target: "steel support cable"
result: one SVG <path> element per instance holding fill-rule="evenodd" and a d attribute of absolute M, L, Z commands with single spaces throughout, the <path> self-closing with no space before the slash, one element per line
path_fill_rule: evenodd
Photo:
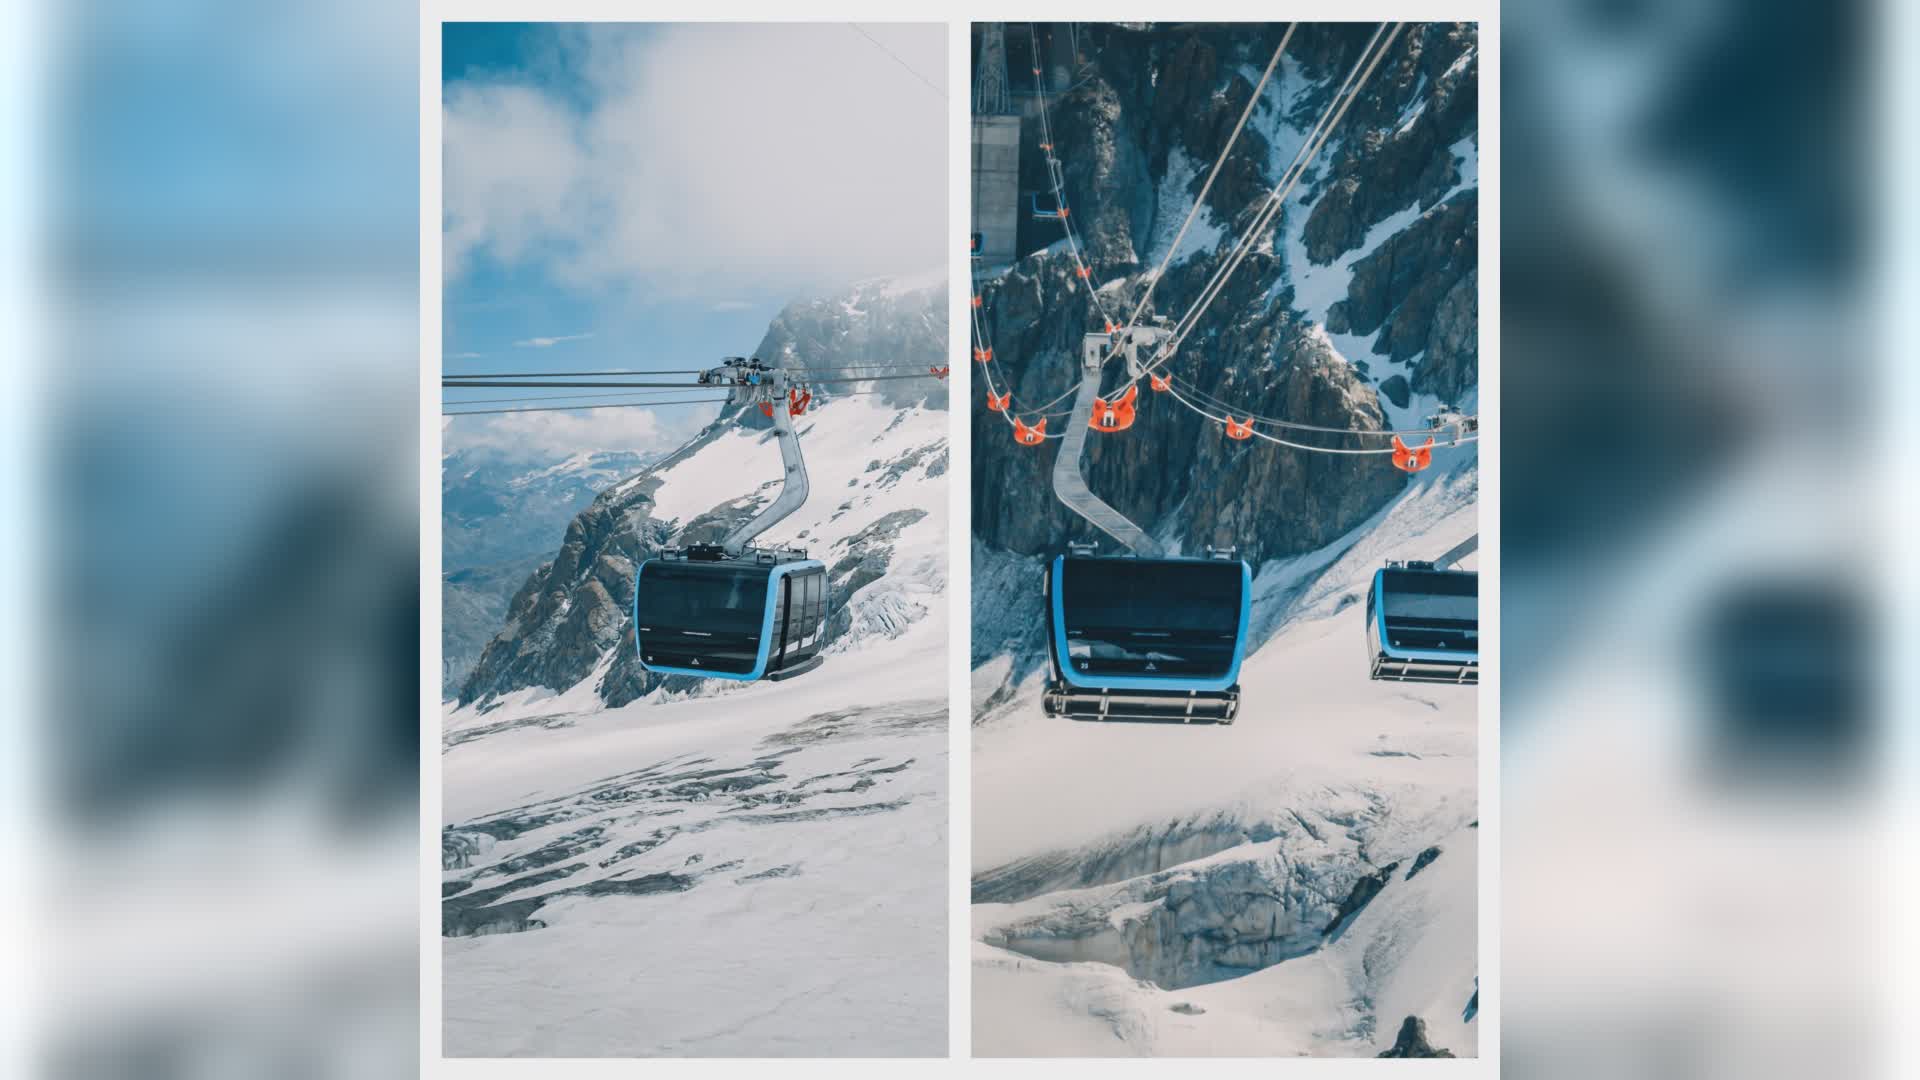
<path fill-rule="evenodd" d="M 441 413 L 442 417 L 474 415 L 487 415 L 528 412 L 577 411 L 611 408 L 629 408 L 684 404 L 725 403 L 732 401 L 731 395 L 717 395 L 673 400 L 659 399 L 641 400 L 589 405 L 508 408 L 484 410 L 467 410 Z M 837 393 L 834 398 L 877 395 L 885 391 L 869 390 Z"/>
<path fill-rule="evenodd" d="M 987 344 L 983 325 L 978 311 L 970 306 L 969 311 L 974 333 L 975 348 L 979 350 L 984 344 L 990 353 L 991 345 Z M 991 362 L 981 364 L 984 382 L 990 398 L 997 398 L 991 371 Z M 1014 419 L 1001 409 L 1000 413 L 1010 428 L 1015 425 Z"/>
<path fill-rule="evenodd" d="M 1313 128 L 1251 223 L 1234 245 L 1229 259 L 1220 266 L 1177 325 L 1166 351 L 1172 351 L 1191 332 L 1238 265 L 1257 244 L 1274 217 L 1284 210 L 1285 200 L 1325 143 L 1399 32 L 1397 23 L 1385 43 L 1374 49 L 1387 25 L 1382 23 Z"/>
<path fill-rule="evenodd" d="M 1231 257 L 1220 267 L 1149 363 L 1122 384 L 1122 388 L 1136 384 L 1142 376 L 1151 374 L 1168 362 L 1224 287 L 1228 278 L 1258 242 L 1265 229 L 1285 205 L 1285 200 L 1367 82 L 1399 34 L 1402 24 L 1390 24 L 1394 27 L 1376 52 L 1373 47 L 1389 24 L 1383 24 L 1375 33 L 1321 119 L 1310 132 L 1291 165 L 1236 244 Z"/>
<path fill-rule="evenodd" d="M 476 410 L 462 410 L 442 413 L 442 417 L 481 415 L 492 415 L 529 412 L 578 411 L 618 408 L 654 407 L 664 405 L 722 403 L 731 399 L 727 396 L 704 396 L 673 400 L 653 400 L 565 406 L 517 407 Z"/>
<path fill-rule="evenodd" d="M 711 384 L 602 381 L 584 382 L 519 381 L 515 382 L 481 381 L 476 380 L 452 384 L 453 387 L 480 387 L 569 388 L 573 387 L 593 389 L 608 388 L 637 388 L 699 390 L 742 387 L 747 384 Z M 928 370 L 915 374 L 888 374 L 818 377 L 810 375 L 796 381 L 812 384 L 873 382 L 936 377 Z"/>
<path fill-rule="evenodd" d="M 533 402 L 622 398 L 641 400 L 647 395 L 641 391 L 616 391 L 607 393 L 543 395 L 451 400 L 444 400 L 440 403 L 443 407 L 473 405 L 507 405 Z M 706 391 L 716 388 L 695 386 L 687 389 Z M 662 395 L 680 392 L 680 390 L 655 392 Z"/>
<path fill-rule="evenodd" d="M 1036 76 L 1036 87 L 1039 100 L 1042 132 L 1050 184 L 1054 192 L 1056 208 L 1061 211 L 1060 219 L 1077 275 L 1086 282 L 1089 295 L 1105 323 L 1112 324 L 1112 316 L 1107 310 L 1091 280 L 1090 269 L 1086 264 L 1073 230 L 1069 207 L 1064 198 L 1063 169 L 1059 168 L 1050 122 L 1044 78 L 1044 74 Z M 1033 23 L 1028 24 L 1034 64 L 1040 65 L 1040 55 L 1037 31 Z"/>
<path fill-rule="evenodd" d="M 897 54 L 870 34 L 856 23 L 848 21 L 847 25 L 865 38 L 926 86 L 946 101 L 947 92 L 935 84 Z"/>
<path fill-rule="evenodd" d="M 1046 411 L 1075 392 L 1075 388 L 1071 386 L 1064 392 L 1036 410 L 1029 408 L 1022 408 L 1013 397 L 1010 385 L 1008 391 L 1008 402 L 1016 413 L 1044 417 L 1067 415 L 1071 410 Z M 987 331 L 985 319 L 980 309 L 969 304 L 969 313 L 977 348 L 984 347 L 990 357 L 993 347 L 992 341 Z M 990 361 L 981 365 L 989 394 L 995 393 Z M 1013 426 L 1014 420 L 1012 415 L 1003 411 L 1008 426 Z"/>
<path fill-rule="evenodd" d="M 1021 408 L 1014 399 L 1009 384 L 1008 391 L 1008 404 L 1013 407 L 1012 412 L 1023 416 L 1032 415 L 1044 418 L 1069 414 L 1071 410 L 1046 411 L 1061 400 L 1075 391 L 1071 388 L 1064 394 L 1043 405 L 1037 410 L 1030 408 Z M 970 315 L 973 320 L 976 334 L 979 339 L 986 342 L 987 348 L 991 350 L 991 342 L 986 338 L 984 325 L 978 312 L 970 310 Z M 990 395 L 997 396 L 990 362 L 982 364 L 982 372 Z M 1002 409 L 1002 415 L 1011 427 L 1015 421 L 1012 414 Z"/>
<path fill-rule="evenodd" d="M 1389 437 L 1395 435 L 1412 436 L 1445 434 L 1451 429 L 1447 426 L 1407 429 L 1355 429 L 1316 425 L 1253 414 L 1249 414 L 1252 423 L 1285 428 L 1331 434 L 1349 434 L 1359 436 Z M 1171 374 L 1167 381 L 1202 401 L 1230 412 L 1239 412 L 1233 404 L 1202 390 L 1190 381 Z"/>
<path fill-rule="evenodd" d="M 1204 207 L 1206 198 L 1230 154 L 1252 111 L 1261 98 L 1265 87 L 1283 55 L 1297 24 L 1291 22 L 1256 85 L 1232 132 L 1216 159 L 1193 205 L 1158 266 L 1147 280 L 1147 286 L 1129 317 L 1125 329 L 1132 330 L 1149 301 L 1160 278 L 1167 270 L 1192 224 Z"/>
<path fill-rule="evenodd" d="M 1165 351 L 1175 350 L 1193 330 L 1212 302 L 1223 291 L 1228 279 L 1257 244 L 1274 218 L 1283 211 L 1286 199 L 1332 134 L 1398 36 L 1402 24 L 1392 24 L 1393 28 L 1377 50 L 1371 50 L 1372 42 L 1379 40 L 1379 30 L 1370 42 L 1371 59 L 1364 51 L 1354 70 L 1360 72 L 1356 83 L 1352 71 L 1315 132 L 1296 155 L 1297 163 L 1275 188 L 1230 258 L 1216 273 L 1170 340 Z M 1367 65 L 1360 71 L 1359 63 Z"/>
<path fill-rule="evenodd" d="M 498 379 L 517 379 L 592 378 L 604 377 L 682 374 L 697 375 L 712 369 L 691 369 L 668 371 L 642 371 L 610 369 L 597 371 L 563 372 L 501 373 L 479 375 L 443 375 L 443 387 L 458 386 L 485 385 L 475 380 Z M 869 364 L 851 364 L 823 369 L 818 374 L 834 375 L 857 371 L 900 372 L 924 370 L 918 365 L 909 363 L 873 363 Z M 789 372 L 803 381 L 814 373 L 799 370 Z"/>
<path fill-rule="evenodd" d="M 1216 268 L 1205 287 L 1177 322 L 1175 331 L 1163 344 L 1147 367 L 1151 369 L 1164 362 L 1191 331 L 1224 286 L 1225 279 L 1257 242 L 1264 230 L 1284 205 L 1284 200 L 1330 133 L 1343 104 L 1351 100 L 1350 91 L 1356 94 L 1355 81 L 1373 53 L 1388 24 L 1382 24 L 1375 32 L 1321 115 L 1309 130 L 1289 165 L 1255 215 L 1229 250 L 1229 258 Z"/>
<path fill-rule="evenodd" d="M 1250 435 L 1268 442 L 1307 452 L 1349 455 L 1368 455 L 1391 454 L 1395 452 L 1394 447 L 1364 448 L 1344 448 L 1312 446 L 1276 437 L 1257 430 L 1249 430 Z M 1175 399 L 1199 415 L 1224 425 L 1230 423 L 1227 417 L 1216 415 L 1188 400 L 1177 390 L 1169 390 Z M 1454 444 L 1464 444 L 1477 441 L 1478 434 L 1460 437 Z"/>
<path fill-rule="evenodd" d="M 626 369 L 588 372 L 485 373 L 465 374 L 443 373 L 443 380 L 462 380 L 500 378 L 544 378 L 622 375 L 648 375 L 699 374 L 702 369 L 643 370 Z"/>

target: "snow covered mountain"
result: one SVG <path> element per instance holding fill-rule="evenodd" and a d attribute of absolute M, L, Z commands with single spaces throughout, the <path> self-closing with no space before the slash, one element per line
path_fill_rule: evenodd
<path fill-rule="evenodd" d="M 1477 1051 L 1477 694 L 1471 689 L 1368 681 L 1361 613 L 1369 577 L 1383 560 L 1432 558 L 1476 531 L 1477 461 L 1471 448 L 1443 451 L 1430 471 L 1410 478 L 1375 457 L 1324 455 L 1226 439 L 1219 425 L 1144 392 L 1139 423 L 1127 435 L 1090 439 L 1084 466 L 1092 489 L 1177 551 L 1233 546 L 1256 567 L 1251 651 L 1242 671 L 1242 715 L 1229 728 L 1075 723 L 1042 715 L 1045 617 L 1038 587 L 1044 558 L 1094 534 L 1052 498 L 1053 449 L 1015 445 L 999 415 L 974 413 L 973 1049 L 978 1055 L 1474 1055 Z M 1182 348 L 1175 370 L 1202 391 L 1261 415 L 1366 431 L 1418 425 L 1440 403 L 1472 411 L 1477 397 L 1476 33 L 1470 24 L 1409 25 L 1275 220 Z M 1128 313 L 1178 229 L 1285 26 L 1079 25 L 1076 89 L 1047 103 L 1094 283 L 1108 308 Z M 1370 24 L 1301 25 L 1148 308 L 1175 317 L 1196 298 L 1304 139 L 1372 31 Z M 1026 222 L 1018 261 L 977 281 L 999 375 L 1022 401 L 1047 402 L 1073 381 L 1080 336 L 1100 318 L 1051 222 Z M 1022 189 L 1045 188 L 1035 122 L 1024 133 Z"/>
<path fill-rule="evenodd" d="M 1403 33 L 1285 204 L 1274 228 L 1243 261 L 1183 346 L 1173 371 L 1202 392 L 1259 415 L 1340 428 L 1416 427 L 1441 402 L 1471 410 L 1477 385 L 1477 41 L 1472 24 L 1414 24 Z M 1048 101 L 1072 216 L 1103 305 L 1125 318 L 1178 229 L 1285 28 L 1283 24 L 1129 28 L 1091 23 L 1076 30 L 1087 64 L 1073 93 Z M 1220 425 L 1143 391 L 1142 425 L 1128 438 L 1090 440 L 1085 467 L 1091 487 L 1120 510 L 1188 552 L 1233 545 L 1254 561 L 1314 551 L 1370 517 L 1405 488 L 1407 478 L 1369 458 L 1292 452 L 1224 438 Z M 1178 317 L 1197 298 L 1286 167 L 1372 33 L 1371 23 L 1301 25 L 1145 313 Z M 1082 334 L 1101 325 L 1101 313 L 1079 281 L 1056 222 L 1026 221 L 1020 235 L 1023 258 L 975 284 L 995 352 L 995 374 L 1021 403 L 1047 403 L 1073 385 Z M 1095 535 L 1050 495 L 1051 451 L 1014 444 L 1003 417 L 977 408 L 972 415 L 974 535 L 991 548 L 1031 555 Z M 1036 118 L 1023 127 L 1021 189 L 1046 189 Z"/>
<path fill-rule="evenodd" d="M 797 422 L 813 491 L 809 502 L 765 540 L 805 548 L 829 567 L 828 642 L 820 669 L 788 682 L 747 684 L 650 675 L 635 663 L 630 625 L 634 567 L 666 542 L 712 540 L 775 495 L 781 457 L 759 411 L 727 410 L 679 452 L 608 487 L 567 526 L 560 549 L 529 576 L 443 722 L 443 919 L 446 1052 L 460 1056 L 931 1055 L 946 1051 L 946 739 L 947 415 L 924 387 L 883 394 L 826 393 Z M 943 289 L 869 283 L 834 301 L 795 304 L 777 319 L 758 355 L 825 370 L 855 353 L 892 364 L 938 365 L 945 345 Z"/>
<path fill-rule="evenodd" d="M 498 628 L 514 592 L 550 550 L 565 526 L 608 485 L 635 473 L 654 456 L 631 451 L 584 451 L 555 461 L 507 457 L 495 450 L 452 449 L 442 458 L 443 693 L 454 694 Z"/>
<path fill-rule="evenodd" d="M 1073 723 L 1041 714 L 1039 668 L 1012 682 L 1017 656 L 1004 653 L 975 668 L 973 753 L 974 1049 L 980 1055 L 1374 1055 L 1392 1047 L 1407 1016 L 1421 1019 L 1433 1046 L 1463 1057 L 1476 1053 L 1477 695 L 1469 688 L 1369 682 L 1365 675 L 1361 603 L 1371 573 L 1384 559 L 1429 557 L 1475 531 L 1476 469 L 1464 462 L 1426 480 L 1326 552 L 1267 564 L 1255 581 L 1260 644 L 1242 668 L 1243 715 L 1229 727 Z"/>

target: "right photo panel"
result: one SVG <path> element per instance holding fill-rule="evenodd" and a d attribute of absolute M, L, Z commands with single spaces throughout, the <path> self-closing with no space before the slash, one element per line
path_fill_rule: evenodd
<path fill-rule="evenodd" d="M 1478 33 L 1475 23 L 975 23 L 972 28 L 972 1013 L 975 1056 L 1478 1056 Z"/>

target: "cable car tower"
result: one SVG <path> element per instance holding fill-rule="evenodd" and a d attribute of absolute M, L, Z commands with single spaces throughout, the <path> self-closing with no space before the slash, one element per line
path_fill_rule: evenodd
<path fill-rule="evenodd" d="M 1081 468 L 1087 432 L 1110 422 L 1116 407 L 1100 398 L 1101 374 L 1107 360 L 1118 350 L 1136 375 L 1141 371 L 1140 348 L 1161 345 L 1172 333 L 1165 326 L 1137 326 L 1119 334 L 1095 333 L 1084 336 L 1080 384 L 1053 471 L 1053 490 L 1062 503 L 1126 549 L 1125 555 L 1093 555 L 1091 545 L 1074 545 L 1053 560 L 1042 583 L 1049 617 L 1048 639 L 1052 677 L 1042 699 L 1045 712 L 1077 719 L 1232 723 L 1239 709 L 1238 677 L 1250 613 L 1251 569 L 1231 551 L 1211 551 L 1207 558 L 1172 557 L 1140 527 L 1090 491 Z"/>
<path fill-rule="evenodd" d="M 759 405 L 771 418 L 783 465 L 781 489 L 775 500 L 714 544 L 670 546 L 638 568 L 634 593 L 635 641 L 642 667 L 654 672 L 746 681 L 789 678 L 819 667 L 827 598 L 826 567 L 803 550 L 754 547 L 753 541 L 805 504 L 810 484 L 793 418 L 803 412 L 811 395 L 792 374 L 754 359 L 734 357 L 697 375 L 697 384 L 729 387 L 729 405 Z"/>

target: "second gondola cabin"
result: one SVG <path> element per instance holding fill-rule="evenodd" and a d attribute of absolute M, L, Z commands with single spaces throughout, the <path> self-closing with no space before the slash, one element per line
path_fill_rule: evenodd
<path fill-rule="evenodd" d="M 1469 684 L 1478 682 L 1478 574 L 1474 571 L 1435 568 L 1432 564 L 1415 563 L 1387 566 L 1376 571 L 1366 599 L 1366 625 L 1371 679 Z"/>
<path fill-rule="evenodd" d="M 653 672 L 746 681 L 787 679 L 820 666 L 828 595 L 825 565 L 798 553 L 752 551 L 731 559 L 718 549 L 694 548 L 643 561 L 635 581 L 634 620 L 636 645 L 643 668 Z"/>

